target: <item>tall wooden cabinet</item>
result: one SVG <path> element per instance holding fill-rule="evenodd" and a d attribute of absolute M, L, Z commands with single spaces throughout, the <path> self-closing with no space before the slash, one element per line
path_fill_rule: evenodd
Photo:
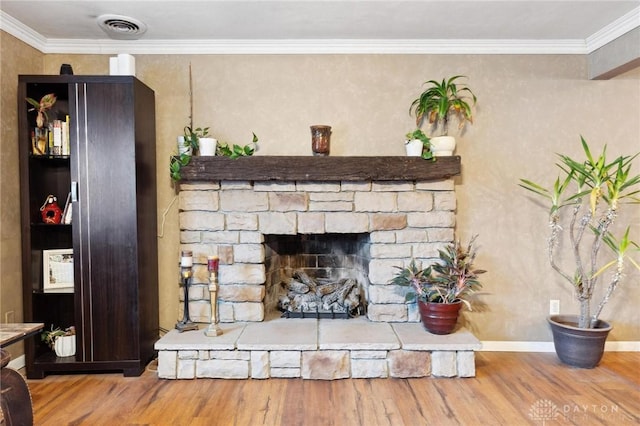
<path fill-rule="evenodd" d="M 24 322 L 45 322 L 45 328 L 76 326 L 76 355 L 60 358 L 36 336 L 25 343 L 26 366 L 28 378 L 42 378 L 47 372 L 98 371 L 122 371 L 125 376 L 139 375 L 154 356 L 153 346 L 158 337 L 157 214 L 156 201 L 155 106 L 154 92 L 133 76 L 19 76 L 18 104 L 19 112 L 19 154 L 21 182 L 22 259 Z M 36 114 L 25 98 L 39 99 L 52 92 L 58 99 L 47 113 L 49 122 L 56 119 L 69 122 L 69 148 L 50 150 L 43 155 L 33 147 L 32 134 L 36 125 Z M 45 282 L 64 281 L 64 276 L 50 273 L 53 264 L 58 265 L 54 250 L 70 250 L 74 253 L 70 288 L 44 288 Z M 48 195 L 55 196 L 62 210 L 68 198 L 71 208 L 71 224 L 43 224 L 41 208 Z"/>

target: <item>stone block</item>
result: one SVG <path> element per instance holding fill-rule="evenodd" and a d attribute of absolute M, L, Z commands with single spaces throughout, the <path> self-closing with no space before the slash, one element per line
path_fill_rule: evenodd
<path fill-rule="evenodd" d="M 309 200 L 315 202 L 327 202 L 340 201 L 353 202 L 354 198 L 354 192 L 345 192 L 344 190 L 340 192 L 324 193 L 319 193 L 315 192 L 309 193 Z"/>
<path fill-rule="evenodd" d="M 303 379 L 326 380 L 331 380 L 343 378 L 348 378 L 350 375 L 350 364 L 349 351 L 302 351 L 302 365 L 301 374 Z"/>
<path fill-rule="evenodd" d="M 369 292 L 369 302 L 376 304 L 388 304 L 392 303 L 397 304 L 404 304 L 406 296 L 407 288 L 400 288 L 395 285 L 370 285 L 368 290 Z"/>
<path fill-rule="evenodd" d="M 309 211 L 314 212 L 335 212 L 339 211 L 344 212 L 350 212 L 354 210 L 353 203 L 346 201 L 310 201 L 309 206 Z"/>
<path fill-rule="evenodd" d="M 220 264 L 225 265 L 229 265 L 234 263 L 234 259 L 233 254 L 234 256 L 233 246 L 231 245 L 222 245 L 218 246 L 218 253 Z"/>
<path fill-rule="evenodd" d="M 315 212 L 302 212 L 297 214 L 298 233 L 303 234 L 321 234 L 325 232 L 325 213 Z"/>
<path fill-rule="evenodd" d="M 368 319 L 375 322 L 407 322 L 407 308 L 405 304 L 376 304 L 372 303 L 368 306 L 367 315 Z"/>
<path fill-rule="evenodd" d="M 270 370 L 270 376 L 273 378 L 299 378 L 301 375 L 301 368 L 288 368 L 272 367 Z"/>
<path fill-rule="evenodd" d="M 196 359 L 178 359 L 177 366 L 177 372 L 176 379 L 195 379 L 195 371 Z"/>
<path fill-rule="evenodd" d="M 200 211 L 186 211 L 179 213 L 179 225 L 181 230 L 194 230 L 217 231 L 224 229 L 224 214 L 220 213 Z"/>
<path fill-rule="evenodd" d="M 456 222 L 455 213 L 450 211 L 435 210 L 430 212 L 418 213 L 419 212 L 409 213 L 407 216 L 408 226 L 413 227 L 420 228 L 443 227 L 441 228 L 450 227 L 454 227 Z"/>
<path fill-rule="evenodd" d="M 453 191 L 455 188 L 454 179 L 446 179 L 448 180 L 433 181 L 417 182 L 414 189 L 421 191 L 421 190 L 428 191 Z"/>
<path fill-rule="evenodd" d="M 377 181 L 372 183 L 372 191 L 393 191 L 397 192 L 412 191 L 414 190 L 414 185 L 412 181 Z"/>
<path fill-rule="evenodd" d="M 428 229 L 410 228 L 402 230 L 398 230 L 395 234 L 397 243 L 417 243 L 429 241 L 428 238 Z"/>
<path fill-rule="evenodd" d="M 386 359 L 387 355 L 387 350 L 352 350 L 350 354 L 352 360 L 357 359 Z"/>
<path fill-rule="evenodd" d="M 256 181 L 253 188 L 255 191 L 276 192 L 292 192 L 296 190 L 295 182 L 286 181 L 282 182 Z"/>
<path fill-rule="evenodd" d="M 371 284 L 388 284 L 390 280 L 392 280 L 397 270 L 395 266 L 403 267 L 403 262 L 396 259 L 371 259 L 369 266 L 369 279 Z"/>
<path fill-rule="evenodd" d="M 220 189 L 224 191 L 243 190 L 253 190 L 253 183 L 250 181 L 220 181 Z"/>
<path fill-rule="evenodd" d="M 458 377 L 475 377 L 476 373 L 475 368 L 475 351 L 458 351 L 456 355 L 457 357 L 457 373 Z"/>
<path fill-rule="evenodd" d="M 301 368 L 301 351 L 271 351 L 270 356 L 270 363 L 271 367 L 286 368 Z"/>
<path fill-rule="evenodd" d="M 398 210 L 409 212 L 426 212 L 434 209 L 434 197 L 432 193 L 428 192 L 407 192 L 398 194 Z"/>
<path fill-rule="evenodd" d="M 342 191 L 354 191 L 367 192 L 371 191 L 372 186 L 372 182 L 368 181 L 357 182 L 355 181 L 341 181 L 341 187 Z"/>
<path fill-rule="evenodd" d="M 304 193 L 297 193 L 289 192 L 291 193 L 270 192 L 268 195 L 270 210 L 279 212 L 294 211 L 306 211 L 308 207 L 308 196 Z"/>
<path fill-rule="evenodd" d="M 250 367 L 251 369 L 250 374 L 251 378 L 256 379 L 266 379 L 270 377 L 269 352 L 267 351 L 251 351 Z"/>
<path fill-rule="evenodd" d="M 326 215 L 325 228 L 327 233 L 360 233 L 369 232 L 369 215 L 365 213 L 350 213 L 339 212 Z"/>
<path fill-rule="evenodd" d="M 233 190 L 231 191 L 223 191 L 219 193 L 220 201 L 220 209 L 229 212 L 250 212 L 267 211 L 269 208 L 268 196 L 266 192 L 255 192 L 251 190 Z"/>
<path fill-rule="evenodd" d="M 427 230 L 426 229 L 427 235 L 427 241 L 432 242 L 446 242 L 448 243 L 454 240 L 454 228 L 432 228 Z"/>
<path fill-rule="evenodd" d="M 397 194 L 393 192 L 356 192 L 354 195 L 354 211 L 359 212 L 393 212 L 397 211 Z"/>
<path fill-rule="evenodd" d="M 180 350 L 178 353 L 178 359 L 182 360 L 187 359 L 197 359 L 199 358 L 199 354 L 197 350 Z"/>
<path fill-rule="evenodd" d="M 234 315 L 234 303 L 227 303 L 219 301 L 218 306 L 218 313 L 220 322 L 226 323 L 235 322 Z"/>
<path fill-rule="evenodd" d="M 211 311 L 210 302 L 207 300 L 201 300 L 199 301 L 189 302 L 189 313 L 190 319 L 194 322 L 201 322 L 206 323 L 210 321 L 211 315 Z M 180 306 L 180 310 L 182 310 L 184 306 Z M 181 312 L 181 317 L 182 319 L 183 312 Z"/>
<path fill-rule="evenodd" d="M 431 356 L 432 364 L 432 375 L 436 377 L 455 377 L 457 374 L 457 359 L 455 351 L 433 351 Z"/>
<path fill-rule="evenodd" d="M 195 374 L 197 378 L 213 378 L 236 379 L 245 379 L 249 378 L 249 361 L 243 360 L 228 360 L 212 359 L 214 360 L 201 361 L 197 361 L 196 364 Z"/>
<path fill-rule="evenodd" d="M 456 194 L 452 191 L 445 192 L 440 192 L 434 193 L 434 209 L 437 210 L 451 211 L 455 211 L 457 206 Z"/>
<path fill-rule="evenodd" d="M 217 192 L 215 191 L 180 191 L 179 198 L 179 210 L 184 211 L 196 210 L 205 211 L 217 211 L 219 206 Z"/>
<path fill-rule="evenodd" d="M 230 302 L 260 302 L 264 299 L 265 287 L 261 285 L 219 285 L 218 300 Z"/>
<path fill-rule="evenodd" d="M 388 368 L 386 359 L 355 359 L 351 358 L 351 378 L 388 378 Z"/>
<path fill-rule="evenodd" d="M 180 191 L 216 191 L 221 188 L 219 182 L 210 182 L 206 183 L 202 182 L 195 183 L 180 183 Z"/>
<path fill-rule="evenodd" d="M 246 302 L 234 304 L 234 319 L 237 321 L 245 321 L 258 322 L 264 320 L 264 306 L 260 303 L 255 303 Z"/>
<path fill-rule="evenodd" d="M 225 350 L 211 350 L 209 359 L 230 360 L 242 360 L 249 361 L 251 355 L 249 351 Z"/>
<path fill-rule="evenodd" d="M 251 243 L 260 244 L 264 242 L 264 235 L 260 232 L 249 232 L 245 231 L 240 234 L 240 238 L 239 242 L 242 243 Z"/>
<path fill-rule="evenodd" d="M 419 243 L 414 246 L 413 251 L 414 258 L 432 259 L 436 259 L 439 255 L 439 250 L 444 248 L 446 244 L 442 242 L 437 242 L 433 243 Z"/>
<path fill-rule="evenodd" d="M 371 243 L 395 243 L 395 232 L 389 231 L 378 231 L 372 230 L 369 237 Z"/>
<path fill-rule="evenodd" d="M 240 232 L 238 231 L 218 231 L 216 232 L 202 232 L 202 240 L 204 243 L 219 244 L 235 244 L 239 242 Z"/>
<path fill-rule="evenodd" d="M 240 263 L 260 263 L 264 262 L 265 254 L 264 246 L 261 244 L 239 244 L 234 246 L 234 261 Z"/>
<path fill-rule="evenodd" d="M 431 369 L 431 364 L 430 353 L 426 351 L 412 351 L 398 350 L 389 352 L 389 376 L 397 378 L 424 377 L 429 376 Z"/>
<path fill-rule="evenodd" d="M 339 183 L 329 182 L 317 182 L 305 181 L 307 182 L 297 181 L 296 184 L 296 188 L 298 191 L 311 192 L 338 192 L 342 189 Z"/>
<path fill-rule="evenodd" d="M 257 214 L 253 213 L 230 213 L 226 215 L 226 230 L 250 231 L 258 230 L 258 218 Z"/>
<path fill-rule="evenodd" d="M 370 255 L 372 259 L 387 258 L 412 258 L 412 246 L 409 244 L 372 244 L 370 247 Z"/>
<path fill-rule="evenodd" d="M 407 224 L 407 218 L 406 214 L 402 213 L 377 213 L 370 216 L 371 223 L 370 224 L 371 231 L 394 230 L 398 230 L 406 228 Z"/>
<path fill-rule="evenodd" d="M 220 265 L 219 270 L 219 282 L 222 284 L 263 284 L 266 280 L 265 264 L 245 264 L 235 263 L 231 265 Z"/>
<path fill-rule="evenodd" d="M 201 241 L 201 232 L 199 231 L 181 231 L 180 234 L 180 244 L 200 243 Z"/>
<path fill-rule="evenodd" d="M 178 351 L 160 350 L 162 351 L 158 351 L 158 377 L 162 379 L 177 379 L 177 355 Z"/>
<path fill-rule="evenodd" d="M 291 235 L 297 233 L 297 215 L 293 212 L 268 212 L 259 214 L 259 223 L 260 231 L 264 234 L 276 234 Z"/>

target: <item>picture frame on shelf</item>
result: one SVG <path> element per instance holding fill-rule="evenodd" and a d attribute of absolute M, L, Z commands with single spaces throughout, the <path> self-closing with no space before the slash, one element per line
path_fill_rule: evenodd
<path fill-rule="evenodd" d="M 42 250 L 43 278 L 43 292 L 58 292 L 73 293 L 74 287 L 73 249 L 52 249 L 52 250 Z"/>

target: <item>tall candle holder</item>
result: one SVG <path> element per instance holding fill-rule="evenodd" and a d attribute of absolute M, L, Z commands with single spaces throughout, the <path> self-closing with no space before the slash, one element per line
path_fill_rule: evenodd
<path fill-rule="evenodd" d="M 211 318 L 209 326 L 205 331 L 205 335 L 212 337 L 219 336 L 223 334 L 222 330 L 219 326 L 218 302 L 217 298 L 218 288 L 218 274 L 219 260 L 218 256 L 208 256 L 209 286 L 211 309 Z"/>
<path fill-rule="evenodd" d="M 191 251 L 181 251 L 180 269 L 180 273 L 182 284 L 184 291 L 184 300 L 183 319 L 177 322 L 175 328 L 180 332 L 191 330 L 198 330 L 198 325 L 192 322 L 189 315 L 189 288 L 193 272 L 192 273 L 193 260 Z"/>

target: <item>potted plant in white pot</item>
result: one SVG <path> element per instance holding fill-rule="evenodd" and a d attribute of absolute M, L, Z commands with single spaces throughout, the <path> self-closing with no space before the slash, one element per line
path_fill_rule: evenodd
<path fill-rule="evenodd" d="M 605 344 L 611 325 L 599 318 L 603 308 L 621 282 L 627 260 L 640 270 L 639 263 L 629 256 L 630 250 L 638 250 L 638 245 L 629 239 L 629 226 L 616 238 L 612 232 L 614 223 L 622 207 L 632 202 L 639 202 L 640 175 L 630 175 L 632 161 L 638 156 L 620 156 L 608 163 L 606 156 L 606 145 L 597 157 L 593 156 L 586 141 L 581 138 L 585 158 L 577 160 L 565 155 L 559 155 L 560 176 L 556 179 L 551 190 L 529 180 L 521 179 L 520 186 L 546 199 L 550 204 L 549 222 L 550 232 L 547 247 L 547 253 L 552 268 L 573 287 L 580 310 L 579 315 L 557 315 L 547 318 L 552 330 L 556 352 L 560 360 L 566 364 L 584 368 L 594 368 L 602 358 Z M 571 258 L 573 266 L 570 270 L 563 269 L 562 259 L 565 255 Z M 602 279 L 605 287 L 599 286 Z"/>
<path fill-rule="evenodd" d="M 391 281 L 393 284 L 412 287 L 406 296 L 408 302 L 417 301 L 423 325 L 430 332 L 434 334 L 450 334 L 455 329 L 461 307 L 464 303 L 470 311 L 472 306 L 467 298 L 482 286 L 477 276 L 487 271 L 475 268 L 474 264 L 477 254 L 477 249 L 474 245 L 477 236 L 473 236 L 465 247 L 458 241 L 448 244 L 443 250 L 439 250 L 439 260 L 425 269 L 420 269 L 417 265 L 415 259 L 412 259 L 409 266 L 404 268 L 396 267 L 399 271 Z"/>
<path fill-rule="evenodd" d="M 461 75 L 457 75 L 441 81 L 431 80 L 424 83 L 429 86 L 412 102 L 409 113 L 416 116 L 416 125 L 420 128 L 426 119 L 432 127 L 432 131 L 437 135 L 430 138 L 431 148 L 435 156 L 452 155 L 456 145 L 455 137 L 448 135 L 450 121 L 455 117 L 458 121 L 458 129 L 461 130 L 467 122 L 473 123 L 472 105 L 473 107 L 478 99 L 467 85 L 458 81 L 458 79 L 467 77 Z"/>
<path fill-rule="evenodd" d="M 430 139 L 426 136 L 422 130 L 419 128 L 411 132 L 408 132 L 405 136 L 405 145 L 407 156 L 416 156 L 420 157 L 424 159 L 434 159 L 433 154 L 430 148 Z"/>

